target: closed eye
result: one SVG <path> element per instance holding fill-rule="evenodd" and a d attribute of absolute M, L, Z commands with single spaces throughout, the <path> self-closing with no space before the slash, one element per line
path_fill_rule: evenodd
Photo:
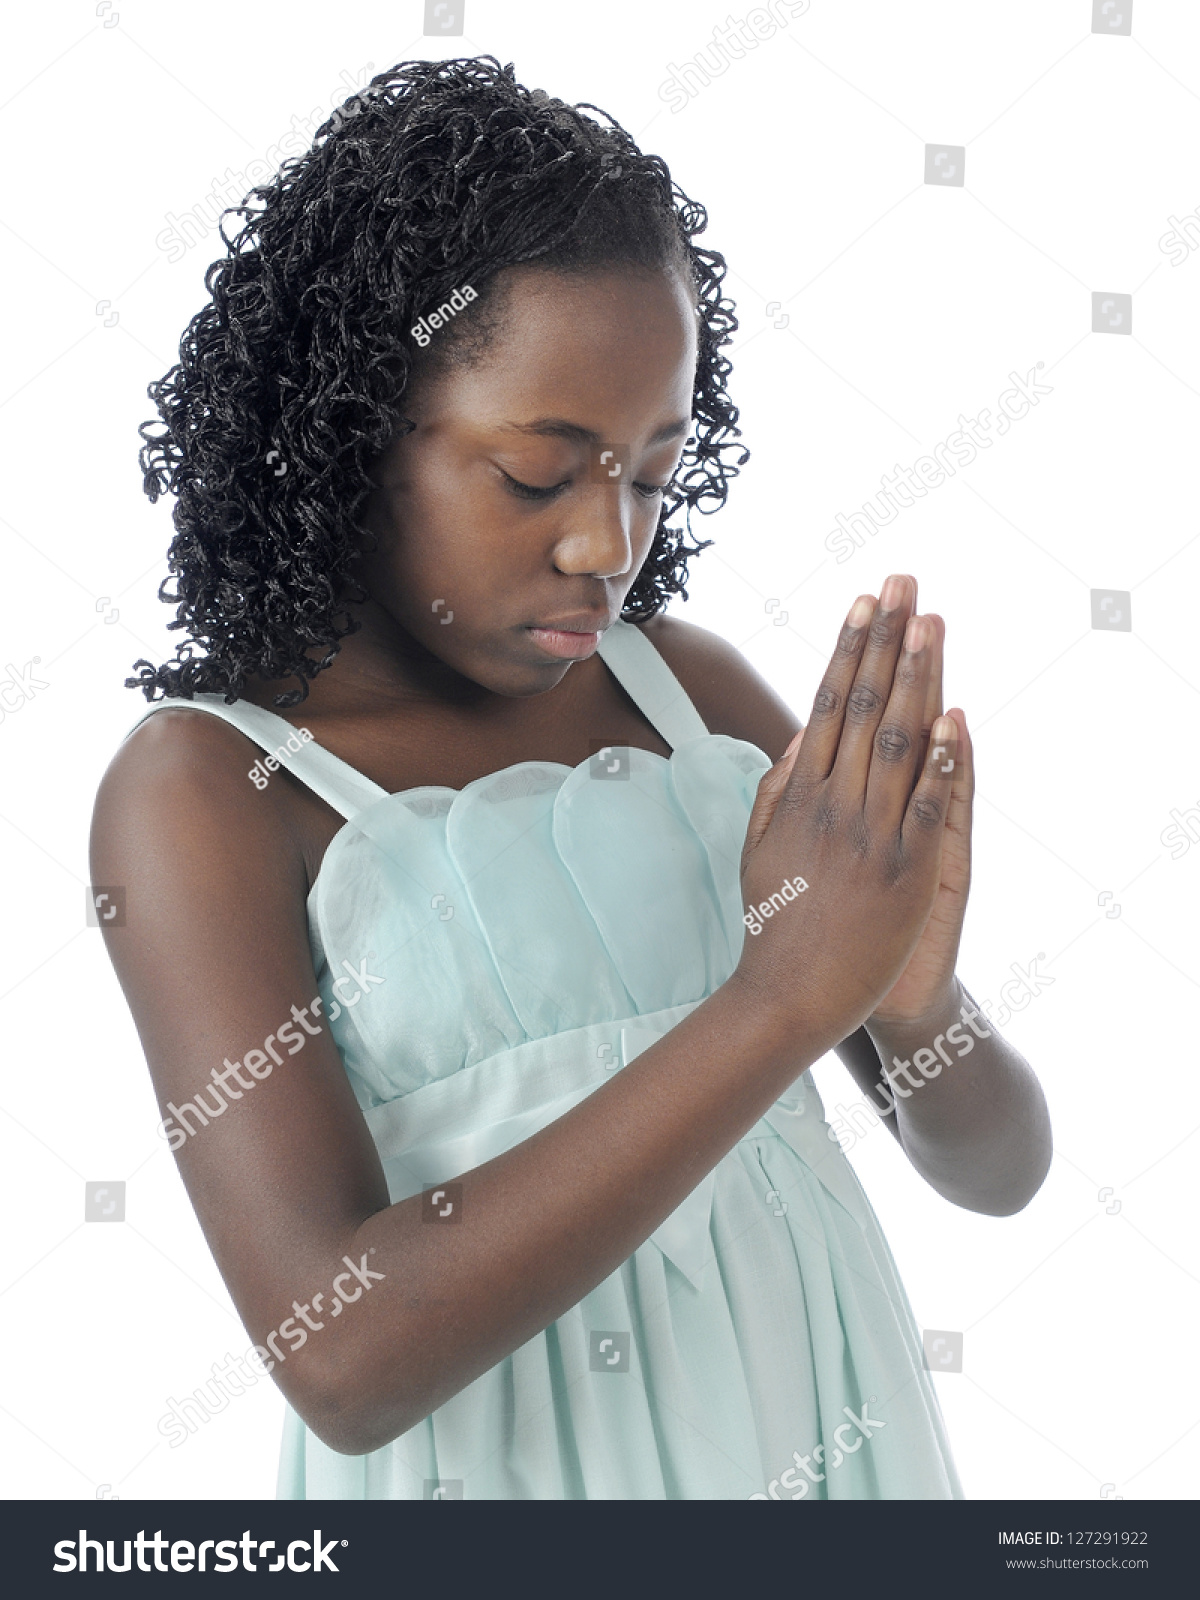
<path fill-rule="evenodd" d="M 566 485 L 565 483 L 545 488 L 525 484 L 513 478 L 501 469 L 499 469 L 511 492 L 517 497 L 530 500 L 548 500 L 556 496 Z"/>
<path fill-rule="evenodd" d="M 529 500 L 547 501 L 558 495 L 562 489 L 569 487 L 569 481 L 546 488 L 525 484 L 515 479 L 501 469 L 501 473 L 510 490 L 516 497 Z M 644 498 L 649 499 L 664 492 L 665 486 L 636 483 L 632 486 Z"/>

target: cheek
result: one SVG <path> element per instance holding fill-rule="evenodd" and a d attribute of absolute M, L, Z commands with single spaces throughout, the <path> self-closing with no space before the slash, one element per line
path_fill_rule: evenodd
<path fill-rule="evenodd" d="M 632 586 L 646 561 L 654 544 L 658 529 L 661 501 L 656 501 L 643 510 L 631 533 L 631 565 L 627 580 L 627 588 Z"/>
<path fill-rule="evenodd" d="M 497 516 L 495 504 L 485 505 L 478 494 L 451 491 L 444 480 L 413 485 L 400 502 L 393 502 L 389 531 L 380 538 L 380 549 L 373 558 L 368 588 L 394 616 L 436 650 L 448 638 L 451 622 L 478 626 L 494 614 L 513 588 L 519 588 L 526 568 L 536 568 L 536 544 L 516 526 L 507 526 Z"/>
<path fill-rule="evenodd" d="M 457 607 L 461 615 L 474 610 L 487 592 L 489 573 L 481 558 L 479 543 L 468 530 L 452 521 L 444 524 L 426 519 L 411 524 L 395 541 L 389 572 L 396 603 L 407 615 L 428 615 Z"/>

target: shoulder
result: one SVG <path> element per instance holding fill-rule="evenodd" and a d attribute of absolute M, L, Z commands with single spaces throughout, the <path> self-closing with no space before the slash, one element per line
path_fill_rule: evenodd
<path fill-rule="evenodd" d="M 163 704 L 132 729 L 119 746 L 102 779 L 101 794 L 110 789 L 128 791 L 152 789 L 149 800 L 170 798 L 173 792 L 187 792 L 198 798 L 238 797 L 254 786 L 246 781 L 254 760 L 254 743 L 224 719 L 182 702 L 177 705 Z"/>
<path fill-rule="evenodd" d="M 217 891 L 222 883 L 270 875 L 278 879 L 304 878 L 304 863 L 283 817 L 284 787 L 273 785 L 260 794 L 248 776 L 258 753 L 255 744 L 224 719 L 182 704 L 160 708 L 135 727 L 119 746 L 99 784 L 93 812 L 91 841 L 92 881 L 124 883 L 133 880 L 166 893 L 171 885 L 188 884 L 193 893 L 205 883 Z"/>
<path fill-rule="evenodd" d="M 696 707 L 709 730 L 752 743 L 776 762 L 802 724 L 796 714 L 734 646 L 717 634 L 681 619 L 660 614 L 637 627 L 661 654 Z"/>

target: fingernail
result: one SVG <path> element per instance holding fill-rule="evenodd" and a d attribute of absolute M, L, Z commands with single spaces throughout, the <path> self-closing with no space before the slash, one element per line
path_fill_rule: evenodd
<path fill-rule="evenodd" d="M 940 743 L 945 744 L 957 738 L 958 732 L 957 725 L 953 719 L 947 715 L 941 715 L 935 721 L 931 730 L 931 742 L 935 744 Z"/>
<path fill-rule="evenodd" d="M 873 597 L 867 596 L 860 596 L 854 603 L 847 616 L 846 625 L 856 629 L 865 625 L 873 613 L 875 604 Z"/>
<path fill-rule="evenodd" d="M 906 588 L 906 579 L 898 574 L 889 577 L 885 583 L 880 597 L 882 609 L 886 612 L 896 609 L 902 602 L 905 596 Z"/>
<path fill-rule="evenodd" d="M 928 624 L 926 618 L 922 616 L 913 616 L 908 621 L 905 632 L 904 645 L 905 650 L 911 653 L 916 653 L 925 647 L 928 637 Z"/>

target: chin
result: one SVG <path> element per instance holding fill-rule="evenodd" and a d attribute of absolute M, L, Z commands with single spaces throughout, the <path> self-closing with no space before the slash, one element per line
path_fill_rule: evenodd
<path fill-rule="evenodd" d="M 512 633 L 475 642 L 463 654 L 443 655 L 432 647 L 441 641 L 422 642 L 432 658 L 438 660 L 447 668 L 485 691 L 509 698 L 528 698 L 547 692 L 561 682 L 575 662 L 567 659 L 532 659 L 536 650 L 526 643 L 523 648 L 519 639 L 514 645 Z"/>
<path fill-rule="evenodd" d="M 543 665 L 514 665 L 507 670 L 495 673 L 495 681 L 487 682 L 483 686 L 509 698 L 526 698 L 542 694 L 557 686 L 575 663 L 570 661 L 548 661 Z M 483 683 L 482 678 L 474 680 Z"/>

